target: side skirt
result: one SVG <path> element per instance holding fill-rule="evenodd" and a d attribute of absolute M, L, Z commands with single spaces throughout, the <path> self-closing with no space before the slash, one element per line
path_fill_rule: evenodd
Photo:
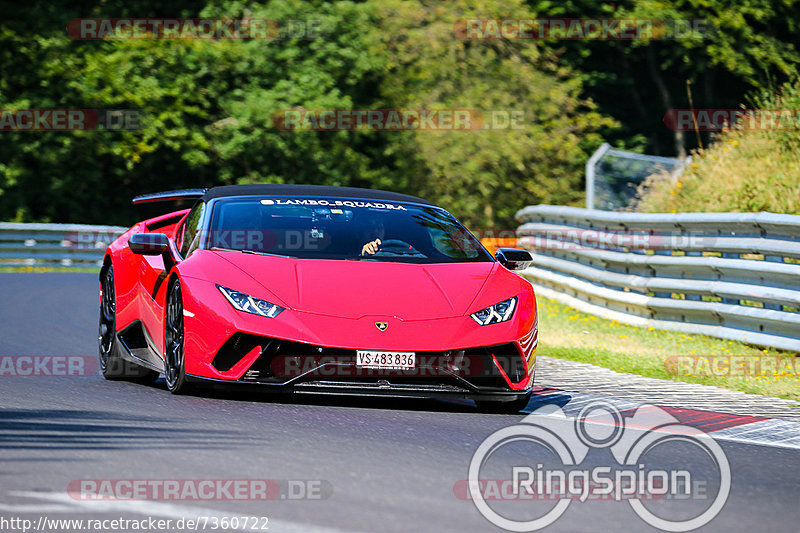
<path fill-rule="evenodd" d="M 120 355 L 125 359 L 131 362 L 159 372 L 164 372 L 164 358 L 147 332 L 140 320 L 136 320 L 123 330 L 117 332 L 117 339 L 121 348 Z"/>

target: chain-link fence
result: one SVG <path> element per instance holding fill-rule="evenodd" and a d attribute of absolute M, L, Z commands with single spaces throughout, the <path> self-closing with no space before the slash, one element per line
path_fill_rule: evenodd
<path fill-rule="evenodd" d="M 648 176 L 665 172 L 675 176 L 680 175 L 687 162 L 680 159 L 647 155 L 613 149 L 606 142 L 596 151 L 586 164 L 586 206 L 591 209 L 610 210 L 618 210 L 628 208 L 636 197 L 638 188 Z"/>

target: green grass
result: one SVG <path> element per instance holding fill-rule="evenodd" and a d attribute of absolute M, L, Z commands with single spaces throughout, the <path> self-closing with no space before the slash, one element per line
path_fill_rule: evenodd
<path fill-rule="evenodd" d="M 640 212 L 752 212 L 765 211 L 790 214 L 800 214 L 800 181 L 797 177 L 800 172 L 800 131 L 794 124 L 789 127 L 770 129 L 729 129 L 716 136 L 713 144 L 694 153 L 692 162 L 677 181 L 667 174 L 655 175 L 648 178 L 639 192 L 641 197 L 634 208 Z M 755 102 L 758 109 L 774 110 L 787 109 L 796 113 L 800 112 L 800 78 L 793 83 L 784 85 L 780 92 L 760 98 Z"/>
<path fill-rule="evenodd" d="M 579 312 L 573 308 L 555 301 L 537 297 L 539 308 L 539 342 L 538 355 L 589 363 L 617 371 L 649 377 L 709 385 L 756 394 L 780 397 L 800 401 L 800 380 L 797 376 L 778 373 L 766 376 L 746 376 L 738 377 L 697 375 L 682 371 L 678 374 L 668 372 L 666 362 L 669 357 L 693 355 L 704 356 L 763 355 L 797 356 L 793 354 L 772 349 L 764 349 L 739 342 L 699 335 L 637 327 Z"/>

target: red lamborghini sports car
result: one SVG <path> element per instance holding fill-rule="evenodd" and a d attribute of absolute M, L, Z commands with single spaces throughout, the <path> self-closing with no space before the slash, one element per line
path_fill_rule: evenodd
<path fill-rule="evenodd" d="M 107 379 L 155 380 L 163 372 L 168 390 L 182 394 L 199 383 L 251 385 L 272 392 L 471 399 L 486 410 L 519 411 L 529 400 L 533 383 L 538 325 L 534 292 L 529 282 L 512 271 L 528 267 L 532 258 L 528 251 L 502 248 L 493 257 L 450 213 L 421 198 L 379 190 L 303 185 L 243 185 L 167 192 L 136 197 L 134 203 L 195 199 L 194 207 L 137 223 L 108 247 L 100 275 L 101 296 L 99 334 L 100 368 Z"/>

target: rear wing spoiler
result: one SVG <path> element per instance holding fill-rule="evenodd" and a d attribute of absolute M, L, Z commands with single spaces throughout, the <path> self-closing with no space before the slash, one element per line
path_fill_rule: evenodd
<path fill-rule="evenodd" d="M 147 194 L 134 197 L 132 201 L 133 204 L 141 204 L 148 203 L 169 201 L 189 199 L 201 199 L 207 190 L 206 188 L 199 189 L 187 189 Z"/>

